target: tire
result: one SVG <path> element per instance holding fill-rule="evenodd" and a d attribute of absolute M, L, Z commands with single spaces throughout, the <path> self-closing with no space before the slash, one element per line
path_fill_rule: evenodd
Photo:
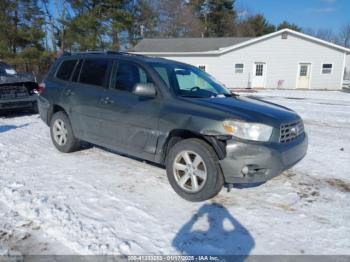
<path fill-rule="evenodd" d="M 166 166 L 167 176 L 170 184 L 176 193 L 183 198 L 189 201 L 194 202 L 204 201 L 212 198 L 218 194 L 222 188 L 224 183 L 224 179 L 219 164 L 218 158 L 212 147 L 204 141 L 196 138 L 182 140 L 174 145 L 169 151 L 166 161 Z M 192 163 L 192 167 L 185 159 L 189 160 L 187 156 L 189 156 Z M 198 156 L 201 158 L 196 162 Z M 187 170 L 183 170 L 186 165 Z M 206 176 L 204 176 L 204 171 L 206 171 Z M 199 165 L 196 164 L 202 161 Z M 200 174 L 202 176 L 196 176 Z M 184 181 L 188 181 L 185 184 Z"/>
<path fill-rule="evenodd" d="M 60 111 L 53 115 L 51 120 L 50 123 L 50 133 L 52 141 L 54 145 L 59 151 L 64 153 L 68 153 L 76 151 L 80 149 L 80 140 L 75 137 L 68 117 L 64 112 Z M 64 134 L 65 139 L 61 140 L 61 144 L 59 139 L 62 135 L 57 138 L 57 135 L 59 130 L 55 124 L 59 124 L 60 122 L 59 126 L 64 127 L 65 131 L 61 131 L 58 133 Z"/>

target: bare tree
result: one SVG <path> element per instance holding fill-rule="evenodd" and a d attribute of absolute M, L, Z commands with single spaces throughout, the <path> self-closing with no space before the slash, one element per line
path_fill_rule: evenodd
<path fill-rule="evenodd" d="M 55 32 L 60 29 L 56 26 L 55 21 L 55 19 L 53 14 L 50 10 L 48 6 L 49 4 L 49 0 L 42 0 L 41 2 L 44 8 L 45 15 L 47 16 L 46 23 L 47 25 L 48 23 L 50 27 L 49 27 L 51 39 L 51 43 L 53 51 L 56 52 L 56 49 L 57 45 L 55 36 L 56 34 Z M 46 33 L 46 37 L 48 37 L 47 31 Z M 46 25 L 45 26 L 46 28 Z"/>
<path fill-rule="evenodd" d="M 315 30 L 309 27 L 305 28 L 302 29 L 302 33 L 312 36 L 315 36 L 316 38 L 316 34 Z"/>
<path fill-rule="evenodd" d="M 194 16 L 194 12 L 193 7 L 192 7 L 188 5 L 184 5 L 181 11 L 177 20 L 177 23 L 181 25 L 183 28 L 182 32 L 180 34 L 181 36 L 186 37 L 201 37 L 204 31 L 204 26 L 201 22 L 199 18 Z"/>
<path fill-rule="evenodd" d="M 156 7 L 159 13 L 158 22 L 158 32 L 159 36 L 164 37 L 200 37 L 204 29 L 202 24 L 199 18 L 193 15 L 194 13 L 193 7 L 187 4 L 187 2 L 183 0 L 159 0 L 153 2 L 157 4 Z"/>
<path fill-rule="evenodd" d="M 329 42 L 336 43 L 337 41 L 337 36 L 333 33 L 332 29 L 328 29 L 320 28 L 316 33 L 316 37 Z"/>
<path fill-rule="evenodd" d="M 237 7 L 236 5 L 237 18 L 237 22 L 240 23 L 244 22 L 247 19 L 255 14 L 252 10 L 251 8 L 250 8 L 245 4 L 240 3 Z"/>
<path fill-rule="evenodd" d="M 64 52 L 65 48 L 65 10 L 66 12 L 65 4 L 65 0 L 56 0 L 56 9 L 59 10 L 60 14 L 60 20 L 61 26 L 59 36 L 60 34 L 60 48 L 61 52 Z"/>
<path fill-rule="evenodd" d="M 350 48 L 350 24 L 347 24 L 343 26 L 340 32 L 339 37 L 339 43 L 344 46 Z"/>

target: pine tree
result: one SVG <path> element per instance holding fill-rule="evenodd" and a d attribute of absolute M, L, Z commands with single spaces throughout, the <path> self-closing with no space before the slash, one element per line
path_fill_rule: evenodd
<path fill-rule="evenodd" d="M 107 0 L 103 1 L 97 0 L 89 0 L 83 1 L 69 0 L 70 6 L 74 13 L 74 17 L 73 17 L 67 21 L 67 35 L 66 40 L 68 45 L 72 46 L 76 46 L 81 50 L 90 50 L 112 48 L 118 50 L 120 46 L 120 33 L 127 29 L 132 22 L 131 15 L 126 6 L 132 1 L 120 0 Z"/>
<path fill-rule="evenodd" d="M 120 50 L 120 40 L 119 36 L 121 32 L 127 30 L 130 26 L 132 22 L 132 16 L 129 10 L 128 11 L 128 6 L 134 2 L 131 0 L 104 0 L 102 6 L 102 12 L 104 15 L 105 20 L 104 22 L 110 30 L 107 30 L 107 34 L 111 35 L 112 41 L 111 48 L 115 50 Z"/>
<path fill-rule="evenodd" d="M 0 58 L 12 65 L 19 71 L 33 71 L 37 73 L 47 70 L 48 65 L 50 64 L 51 54 L 44 50 L 44 41 L 45 37 L 44 24 L 45 22 L 43 13 L 38 3 L 38 0 L 2 0 L 0 3 Z"/>
<path fill-rule="evenodd" d="M 231 36 L 235 35 L 235 22 L 237 15 L 234 6 L 234 0 L 209 0 L 205 2 L 206 6 L 203 7 L 205 14 L 205 21 L 204 21 L 206 28 L 206 36 L 217 36 L 215 37 Z"/>
<path fill-rule="evenodd" d="M 14 54 L 27 48 L 34 48 L 39 50 L 43 50 L 43 40 L 45 36 L 45 32 L 43 30 L 44 20 L 43 13 L 38 6 L 38 0 L 2 0 L 0 3 L 0 46 L 4 47 L 1 51 Z"/>
<path fill-rule="evenodd" d="M 286 29 L 286 28 L 291 29 L 295 31 L 299 31 L 299 33 L 302 29 L 297 25 L 293 23 L 290 23 L 286 21 L 284 21 L 277 26 L 277 30 Z"/>
<path fill-rule="evenodd" d="M 252 31 L 254 35 L 252 36 L 260 36 L 271 33 L 275 31 L 276 31 L 276 27 L 272 24 L 270 24 L 264 16 L 265 15 L 259 14 L 258 14 L 248 18 L 244 23 L 248 23 L 247 24 L 250 28 Z"/>

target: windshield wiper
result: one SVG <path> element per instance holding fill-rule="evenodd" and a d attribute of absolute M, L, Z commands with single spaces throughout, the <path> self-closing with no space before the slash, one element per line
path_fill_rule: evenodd
<path fill-rule="evenodd" d="M 230 92 L 232 93 L 227 93 L 217 94 L 216 97 L 235 97 L 235 98 L 239 96 L 240 95 Z"/>
<path fill-rule="evenodd" d="M 205 97 L 193 95 L 180 95 L 181 97 L 192 98 L 205 98 Z"/>

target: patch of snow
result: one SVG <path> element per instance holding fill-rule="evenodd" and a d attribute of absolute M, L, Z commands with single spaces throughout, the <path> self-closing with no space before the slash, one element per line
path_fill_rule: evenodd
<path fill-rule="evenodd" d="M 3 218 L 0 222 L 0 256 L 11 256 L 32 255 L 69 254 L 74 254 L 71 250 L 44 232 L 39 225 L 32 220 L 22 217 L 19 213 L 10 209 L 2 203 L 0 203 L 0 211 Z"/>
<path fill-rule="evenodd" d="M 214 199 L 201 203 L 190 203 L 177 196 L 168 183 L 164 169 L 94 147 L 71 154 L 60 154 L 51 143 L 48 127 L 35 115 L 0 117 L 0 211 L 7 215 L 0 218 L 0 233 L 6 231 L 6 237 L 0 237 L 0 252 L 7 252 L 11 249 L 22 254 L 44 253 L 49 254 L 156 254 L 306 254 L 350 254 L 350 177 L 350 94 L 338 92 L 302 91 L 263 91 L 252 95 L 295 109 L 303 118 L 310 141 L 308 155 L 292 169 L 258 187 L 236 188 L 229 193 L 224 190 Z M 26 248 L 13 248 L 18 241 Z M 25 240 L 32 237 L 31 242 Z M 46 251 L 41 249 L 44 244 Z"/>

